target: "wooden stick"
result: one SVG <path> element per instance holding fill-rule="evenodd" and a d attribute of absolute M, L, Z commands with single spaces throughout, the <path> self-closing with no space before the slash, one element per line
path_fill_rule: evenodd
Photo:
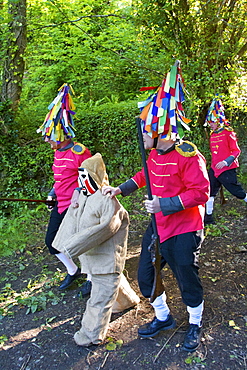
<path fill-rule="evenodd" d="M 167 340 L 163 346 L 160 350 L 155 357 L 153 362 L 155 363 L 157 359 L 160 355 L 163 350 L 170 340 L 181 327 L 184 323 L 183 321 L 182 323 L 172 334 Z"/>

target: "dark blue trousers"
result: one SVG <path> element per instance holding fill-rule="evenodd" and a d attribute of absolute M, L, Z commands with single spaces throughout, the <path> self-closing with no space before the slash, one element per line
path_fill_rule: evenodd
<path fill-rule="evenodd" d="M 224 171 L 218 178 L 215 177 L 214 172 L 212 168 L 211 167 L 209 171 L 210 189 L 210 196 L 211 196 L 215 197 L 217 194 L 222 184 L 231 194 L 235 196 L 239 199 L 243 199 L 246 197 L 246 193 L 237 179 L 236 169 L 232 169 Z"/>
<path fill-rule="evenodd" d="M 203 299 L 203 290 L 198 273 L 198 259 L 203 236 L 203 229 L 199 232 L 189 232 L 172 237 L 160 244 L 161 255 L 162 255 L 160 268 L 162 269 L 166 263 L 169 265 L 176 278 L 184 304 L 191 307 L 196 307 L 202 303 Z M 151 255 L 148 249 L 151 242 L 151 238 L 153 233 L 152 224 L 150 224 L 147 229 L 143 237 L 142 245 L 142 249 L 139 262 L 138 273 L 138 283 L 141 291 L 144 297 L 149 298 L 151 294 L 154 278 L 154 268 L 151 259 Z"/>
<path fill-rule="evenodd" d="M 49 222 L 45 239 L 45 242 L 51 254 L 59 254 L 60 252 L 54 248 L 52 247 L 52 243 L 55 237 L 61 223 L 67 211 L 67 209 L 62 212 L 61 214 L 59 213 L 58 212 L 57 204 L 56 204 L 51 212 Z"/>

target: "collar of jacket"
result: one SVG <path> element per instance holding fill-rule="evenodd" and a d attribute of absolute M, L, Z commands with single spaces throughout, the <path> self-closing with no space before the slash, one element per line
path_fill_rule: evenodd
<path fill-rule="evenodd" d="M 163 155 L 168 153 L 175 149 L 175 144 L 176 146 L 175 142 L 173 145 L 166 150 L 158 149 L 155 150 L 158 152 L 158 154 Z"/>
<path fill-rule="evenodd" d="M 62 148 L 58 149 L 58 151 L 62 152 L 67 150 L 74 146 L 74 142 L 72 140 L 69 144 Z"/>
<path fill-rule="evenodd" d="M 213 131 L 213 133 L 219 133 L 223 131 L 224 129 L 224 127 L 221 127 Z"/>

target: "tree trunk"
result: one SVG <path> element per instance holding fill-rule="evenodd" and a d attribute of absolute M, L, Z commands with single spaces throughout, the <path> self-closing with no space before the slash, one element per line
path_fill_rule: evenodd
<path fill-rule="evenodd" d="M 1 98 L 2 103 L 11 100 L 11 107 L 14 112 L 17 110 L 20 97 L 22 89 L 22 82 L 24 71 L 24 60 L 23 56 L 25 51 L 27 41 L 26 22 L 26 0 L 20 0 L 16 2 L 10 1 L 8 7 L 10 17 L 8 39 L 6 52 L 3 67 L 3 74 Z"/>

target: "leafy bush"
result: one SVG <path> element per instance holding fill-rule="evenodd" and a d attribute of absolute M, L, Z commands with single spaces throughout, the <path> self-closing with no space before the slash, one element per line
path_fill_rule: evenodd
<path fill-rule="evenodd" d="M 81 142 L 89 148 L 93 154 L 99 152 L 102 154 L 106 164 L 110 180 L 117 180 L 117 182 L 124 180 L 141 167 L 140 157 L 137 139 L 137 133 L 134 116 L 138 113 L 135 102 L 115 104 L 109 103 L 89 109 L 80 110 L 77 106 L 78 113 L 76 123 L 77 135 L 76 140 Z M 6 144 L 4 150 L 1 155 L 2 159 L 0 167 L 0 178 L 1 176 L 0 192 L 2 197 L 32 198 L 36 197 L 40 198 L 45 197 L 47 193 L 53 185 L 53 178 L 51 168 L 53 160 L 53 152 L 46 143 L 45 144 L 37 134 L 37 139 L 29 140 L 18 139 L 14 142 Z M 33 122 L 33 131 L 39 126 L 38 122 Z M 11 209 L 16 206 L 12 204 Z"/>
<path fill-rule="evenodd" d="M 8 256 L 12 254 L 16 251 L 20 251 L 23 252 L 26 247 L 31 244 L 37 240 L 37 233 L 39 233 L 39 224 L 47 215 L 42 210 L 46 207 L 42 205 L 33 210 L 29 210 L 26 205 L 26 208 L 22 209 L 22 212 L 19 216 L 13 215 L 9 217 L 2 216 L 0 220 L 0 229 L 1 235 L 0 252 L 0 256 Z"/>
<path fill-rule="evenodd" d="M 99 102 L 77 103 L 75 120 L 76 134 L 76 140 L 87 146 L 93 154 L 100 151 L 105 162 L 111 185 L 117 185 L 129 178 L 142 167 L 135 118 L 139 113 L 136 100 L 127 101 L 118 103 L 114 102 L 102 103 L 103 99 Z M 19 122 L 20 131 L 15 131 L 12 124 L 9 134 L 4 137 L 1 144 L 0 185 L 0 196 L 5 197 L 28 198 L 45 198 L 53 183 L 53 177 L 51 167 L 53 160 L 53 152 L 47 144 L 42 141 L 41 136 L 35 134 L 40 122 L 38 117 L 37 121 L 33 121 L 25 136 L 25 122 Z M 186 133 L 185 139 L 194 142 L 210 164 L 210 155 L 206 131 L 195 122 L 190 123 L 191 131 Z M 18 213 L 26 205 L 23 203 L 1 203 L 1 208 L 8 213 Z M 32 139 L 28 135 L 32 132 Z"/>
<path fill-rule="evenodd" d="M 91 150 L 93 155 L 97 152 L 101 153 L 105 162 L 110 181 L 112 183 L 118 184 L 128 178 L 141 168 L 141 157 L 140 157 L 135 117 L 138 113 L 137 105 L 136 101 L 131 101 L 127 102 L 121 102 L 117 104 L 108 103 L 88 109 L 78 107 L 77 122 L 76 121 L 77 133 L 77 137 Z"/>

